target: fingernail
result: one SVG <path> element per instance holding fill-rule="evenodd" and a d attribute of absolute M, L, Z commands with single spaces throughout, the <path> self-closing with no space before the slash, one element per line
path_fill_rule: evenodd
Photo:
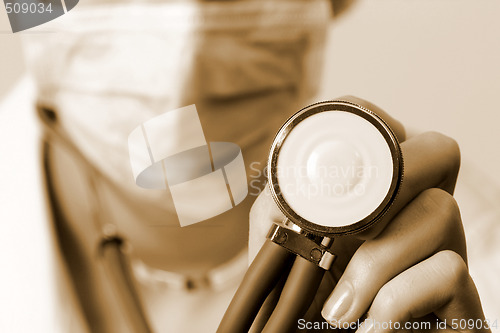
<path fill-rule="evenodd" d="M 358 328 L 356 331 L 356 333 L 373 333 L 374 331 L 374 329 L 373 320 L 368 318 L 367 319 L 363 321 L 363 322 Z"/>
<path fill-rule="evenodd" d="M 328 321 L 332 323 L 339 321 L 342 317 L 350 308 L 353 301 L 353 289 L 350 283 L 341 283 L 336 286 L 331 296 L 325 303 L 322 310 L 322 316 Z"/>

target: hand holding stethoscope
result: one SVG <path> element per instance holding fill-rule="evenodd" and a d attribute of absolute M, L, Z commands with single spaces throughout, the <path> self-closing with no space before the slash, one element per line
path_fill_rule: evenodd
<path fill-rule="evenodd" d="M 333 323 L 357 321 L 369 310 L 371 322 L 415 320 L 408 316 L 433 314 L 441 319 L 466 318 L 484 319 L 477 295 L 469 284 L 459 287 L 452 274 L 464 271 L 465 245 L 459 215 L 451 197 L 458 172 L 459 156 L 455 143 L 447 137 L 433 133 L 420 135 L 399 145 L 398 140 L 405 141 L 404 131 L 400 125 L 378 108 L 363 101 L 349 97 L 341 100 L 316 104 L 299 111 L 279 131 L 272 147 L 269 162 L 269 191 L 258 199 L 251 216 L 272 225 L 266 240 L 251 266 L 220 324 L 218 332 L 246 332 L 252 325 L 253 331 L 274 332 L 291 332 L 300 327 L 299 319 L 303 318 L 314 298 L 322 299 L 317 290 L 326 271 L 331 270 L 336 254 L 345 264 L 349 259 L 337 243 L 348 243 L 355 238 L 368 239 L 356 250 L 323 310 L 323 316 Z M 405 179 L 402 183 L 402 154 L 405 158 Z M 364 169 L 364 173 L 348 173 L 350 169 Z M 335 239 L 340 235 L 354 234 L 358 235 Z M 371 167 L 377 175 L 367 173 Z M 361 326 L 369 331 L 369 324 Z"/>

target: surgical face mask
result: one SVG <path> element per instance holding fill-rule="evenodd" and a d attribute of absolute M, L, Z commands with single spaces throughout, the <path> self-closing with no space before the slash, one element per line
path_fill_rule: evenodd
<path fill-rule="evenodd" d="M 250 172 L 249 165 L 256 162 L 262 167 L 275 129 L 295 110 L 313 95 L 319 82 L 325 36 L 330 14 L 329 1 L 283 1 L 179 2 L 156 4 L 107 5 L 75 9 L 62 17 L 38 28 L 47 32 L 26 35 L 26 54 L 39 90 L 39 103 L 54 110 L 68 137 L 92 165 L 122 192 L 150 203 L 173 210 L 166 191 L 141 189 L 135 183 L 130 164 L 127 143 L 129 134 L 147 120 L 171 110 L 191 104 L 196 105 L 207 141 L 222 141 L 234 143 L 241 147 L 249 178 L 255 176 Z M 172 134 L 180 141 L 189 125 L 179 119 Z"/>

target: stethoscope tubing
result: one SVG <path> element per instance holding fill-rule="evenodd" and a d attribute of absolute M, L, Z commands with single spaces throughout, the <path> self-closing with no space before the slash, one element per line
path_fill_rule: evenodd
<path fill-rule="evenodd" d="M 292 332 L 296 330 L 298 326 L 298 319 L 303 318 L 313 301 L 316 295 L 325 272 L 326 271 L 315 264 L 299 256 L 297 256 L 281 293 L 280 299 L 267 323 L 264 328 L 263 333 L 282 333 Z"/>
<path fill-rule="evenodd" d="M 297 321 L 304 315 L 311 304 L 319 287 L 325 271 L 313 263 L 290 252 L 279 245 L 267 240 L 264 244 L 250 266 L 247 273 L 235 294 L 221 322 L 217 331 L 219 333 L 248 332 L 267 297 L 271 294 L 278 283 L 288 271 L 292 260 L 293 264 L 289 273 L 276 305 L 262 331 L 266 333 L 292 332 L 297 325 Z"/>
<path fill-rule="evenodd" d="M 102 267 L 109 285 L 112 290 L 114 298 L 111 302 L 118 307 L 123 316 L 127 322 L 127 326 L 135 333 L 151 333 L 152 331 L 135 286 L 134 278 L 129 263 L 128 257 L 124 250 L 124 242 L 118 237 L 103 237 L 98 251 L 97 262 Z M 45 110 L 39 108 L 38 113 L 43 125 L 45 147 L 44 150 L 47 155 L 47 148 L 50 147 L 50 141 L 55 138 L 59 138 L 61 143 L 64 143 L 66 148 L 70 149 L 79 160 L 86 161 L 81 152 L 71 143 L 67 140 L 62 140 L 61 136 L 52 126 L 55 120 L 49 119 Z M 94 177 L 98 171 L 92 167 L 92 173 Z M 47 184 L 49 191 L 53 191 L 51 185 Z M 50 171 L 46 170 L 48 179 L 50 177 Z"/>
<path fill-rule="evenodd" d="M 101 264 L 110 283 L 111 288 L 115 297 L 117 303 L 125 316 L 129 326 L 132 332 L 141 333 L 151 333 L 152 331 L 142 306 L 136 290 L 134 280 L 128 260 L 122 249 L 123 245 L 121 239 L 111 239 L 102 242 L 100 250 L 101 254 Z"/>
<path fill-rule="evenodd" d="M 248 269 L 227 310 L 226 311 L 217 331 L 219 333 L 247 332 L 250 328 L 254 320 L 262 305 L 281 277 L 284 271 L 287 271 L 289 266 L 293 259 L 294 255 L 282 247 L 272 242 L 266 241 Z"/>

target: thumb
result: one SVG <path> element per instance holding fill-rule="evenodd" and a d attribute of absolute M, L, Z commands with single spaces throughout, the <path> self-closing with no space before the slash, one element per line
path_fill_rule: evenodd
<path fill-rule="evenodd" d="M 274 222 L 283 222 L 284 216 L 276 205 L 272 197 L 268 186 L 266 185 L 264 189 L 260 194 L 254 203 L 250 211 L 249 222 L 249 262 L 251 263 L 265 241 L 270 228 Z"/>

